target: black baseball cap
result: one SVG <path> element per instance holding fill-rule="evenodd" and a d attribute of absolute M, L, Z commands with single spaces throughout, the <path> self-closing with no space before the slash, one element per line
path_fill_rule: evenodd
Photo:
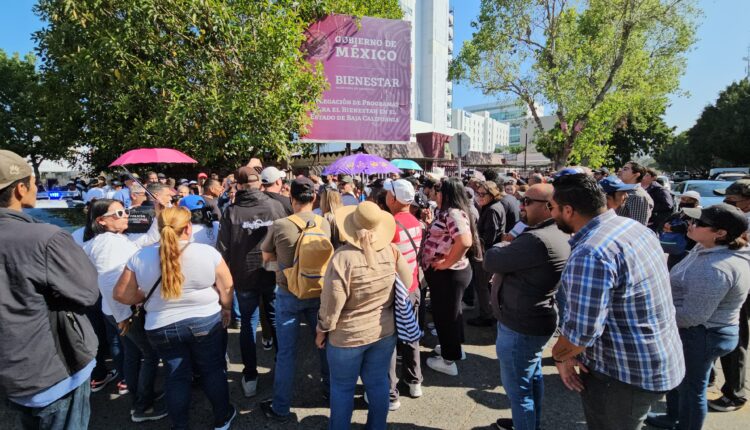
<path fill-rule="evenodd" d="M 303 176 L 299 176 L 292 181 L 290 185 L 290 193 L 292 197 L 299 196 L 303 194 L 314 194 L 316 188 L 315 184 L 312 180 L 308 178 Z"/>
<path fill-rule="evenodd" d="M 688 217 L 699 220 L 711 227 L 726 230 L 729 237 L 733 239 L 738 237 L 748 229 L 748 221 L 743 212 L 736 207 L 723 203 L 704 208 L 683 208 L 682 210 Z"/>

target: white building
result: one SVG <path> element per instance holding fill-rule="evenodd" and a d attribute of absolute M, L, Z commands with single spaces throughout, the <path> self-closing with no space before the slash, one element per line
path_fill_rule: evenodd
<path fill-rule="evenodd" d="M 510 128 L 509 124 L 495 120 L 491 117 L 489 112 L 485 111 L 478 114 L 469 112 L 459 109 L 452 109 L 452 128 L 465 132 L 470 137 L 470 151 L 489 153 L 494 152 L 496 148 L 509 146 L 509 136 Z"/>
<path fill-rule="evenodd" d="M 412 134 L 434 131 L 452 135 L 456 130 L 449 130 L 451 123 L 452 85 L 448 80 L 448 68 L 453 56 L 453 34 L 454 30 L 453 15 L 449 5 L 449 0 L 399 0 L 404 14 L 403 19 L 412 23 Z"/>
<path fill-rule="evenodd" d="M 525 137 L 528 132 L 522 136 L 522 129 L 528 130 L 534 127 L 533 120 L 533 116 L 530 109 L 526 104 L 519 100 L 505 102 L 497 102 L 464 107 L 466 111 L 474 113 L 489 112 L 490 117 L 498 121 L 506 123 L 510 126 L 509 143 L 510 146 L 522 145 L 526 143 Z M 540 117 L 544 117 L 544 107 L 539 105 L 535 105 L 537 113 Z M 529 136 L 529 142 L 531 142 L 531 136 Z"/>

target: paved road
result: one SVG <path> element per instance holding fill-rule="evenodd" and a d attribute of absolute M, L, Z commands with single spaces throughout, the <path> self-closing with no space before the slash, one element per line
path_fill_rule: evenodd
<path fill-rule="evenodd" d="M 490 328 L 479 329 L 468 327 L 466 348 L 467 360 L 459 363 L 459 377 L 451 377 L 435 372 L 424 366 L 424 396 L 418 400 L 402 396 L 400 409 L 389 414 L 389 428 L 422 430 L 443 429 L 488 429 L 497 418 L 511 416 L 508 400 L 501 385 L 494 344 L 494 330 Z M 265 419 L 258 407 L 260 401 L 271 395 L 273 352 L 259 350 L 259 394 L 251 399 L 244 398 L 239 384 L 241 369 L 238 345 L 238 331 L 230 329 L 230 383 L 231 397 L 241 413 L 232 429 L 326 429 L 328 422 L 328 409 L 317 383 L 318 367 L 317 355 L 313 353 L 312 338 L 301 336 L 296 385 L 298 389 L 293 403 L 294 421 L 284 424 L 273 423 Z M 543 427 L 549 430 L 586 429 L 578 395 L 563 388 L 547 349 L 545 353 L 544 368 L 545 392 L 543 418 Z M 168 419 L 151 423 L 134 424 L 129 419 L 130 400 L 125 396 L 116 395 L 113 386 L 92 395 L 92 415 L 90 428 L 106 430 L 125 429 L 153 430 L 170 428 Z M 746 430 L 750 428 L 750 407 L 731 413 L 710 413 L 705 428 L 719 430 Z M 206 429 L 212 427 L 210 407 L 200 389 L 194 389 L 191 423 L 193 429 Z M 356 395 L 353 428 L 363 428 L 367 412 L 360 385 Z M 423 342 L 422 361 L 431 355 L 437 338 L 428 335 Z M 0 408 L 0 429 L 18 428 L 7 415 L 3 404 Z M 709 398 L 718 397 L 718 391 L 709 392 Z M 663 409 L 663 402 L 657 407 Z"/>

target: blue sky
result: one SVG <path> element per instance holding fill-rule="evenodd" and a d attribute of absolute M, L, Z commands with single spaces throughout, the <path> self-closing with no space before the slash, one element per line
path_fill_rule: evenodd
<path fill-rule="evenodd" d="M 681 81 L 681 89 L 690 93 L 688 97 L 673 97 L 665 118 L 668 124 L 677 127 L 678 131 L 690 128 L 706 105 L 714 102 L 720 91 L 732 82 L 745 76 L 745 64 L 741 58 L 748 55 L 750 43 L 750 0 L 700 0 L 699 4 L 704 13 L 698 32 L 698 40 L 689 54 L 687 70 Z M 0 48 L 10 53 L 17 52 L 23 54 L 33 50 L 32 32 L 41 28 L 41 23 L 31 10 L 34 2 L 30 0 L 14 0 L 3 3 L 3 11 L 0 15 Z M 480 0 L 452 0 L 455 16 L 455 52 L 459 50 L 464 41 L 471 37 L 470 23 L 478 14 Z M 462 107 L 494 100 L 464 85 L 454 85 L 454 107 Z"/>

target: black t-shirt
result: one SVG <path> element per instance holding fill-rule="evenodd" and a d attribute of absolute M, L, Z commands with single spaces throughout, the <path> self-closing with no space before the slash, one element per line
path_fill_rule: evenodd
<path fill-rule="evenodd" d="M 147 233 L 153 222 L 155 215 L 155 208 L 152 202 L 147 201 L 140 206 L 131 208 L 129 213 L 127 234 L 143 234 Z"/>

